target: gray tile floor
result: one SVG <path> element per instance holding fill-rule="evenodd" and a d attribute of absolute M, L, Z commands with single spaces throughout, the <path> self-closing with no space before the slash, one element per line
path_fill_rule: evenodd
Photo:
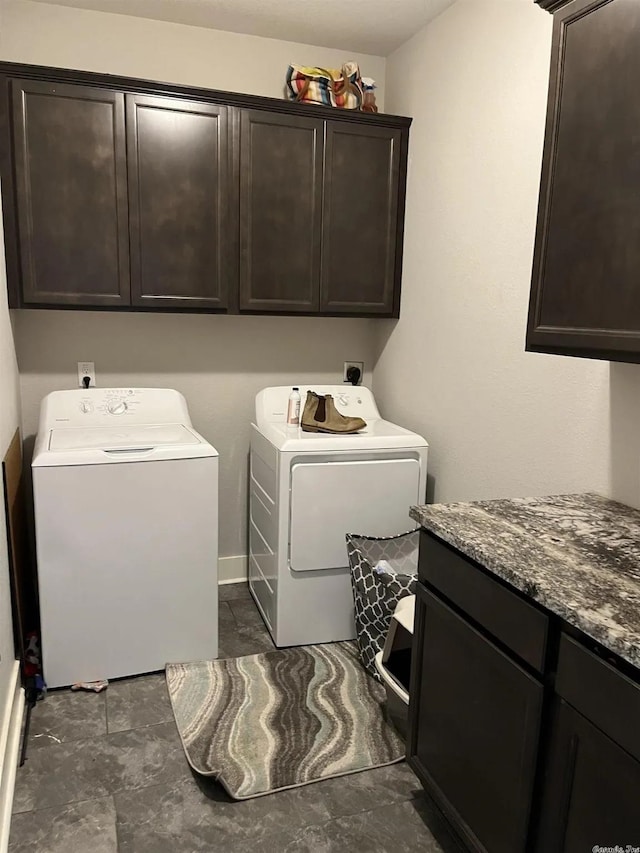
<path fill-rule="evenodd" d="M 195 776 L 186 763 L 173 718 L 163 674 L 114 681 L 103 694 L 53 692 L 34 709 L 27 763 L 18 770 L 9 850 L 14 853 L 185 853 L 249 851 L 331 853 L 335 851 L 453 853 L 461 851 L 440 814 L 424 794 L 418 781 L 405 763 L 323 782 L 243 802 L 233 802 L 214 781 Z M 241 656 L 274 648 L 244 584 L 220 588 L 220 656 Z"/>

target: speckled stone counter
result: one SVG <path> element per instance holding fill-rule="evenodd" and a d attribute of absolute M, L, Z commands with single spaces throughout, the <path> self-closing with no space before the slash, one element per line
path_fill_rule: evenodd
<path fill-rule="evenodd" d="M 423 527 L 629 662 L 640 668 L 640 511 L 594 494 L 580 494 L 467 503 L 439 504 L 412 507 L 409 515 Z"/>

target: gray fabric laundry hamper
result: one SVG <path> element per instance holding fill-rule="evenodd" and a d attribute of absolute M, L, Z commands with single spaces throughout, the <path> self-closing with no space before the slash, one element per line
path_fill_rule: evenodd
<path fill-rule="evenodd" d="M 346 534 L 346 540 L 354 602 L 357 641 L 362 662 L 369 673 L 381 682 L 375 663 L 376 654 L 382 650 L 397 603 L 404 597 L 415 593 L 418 559 L 419 529 L 389 537 L 377 537 L 352 534 Z M 389 567 L 379 567 L 380 561 L 385 561 Z"/>

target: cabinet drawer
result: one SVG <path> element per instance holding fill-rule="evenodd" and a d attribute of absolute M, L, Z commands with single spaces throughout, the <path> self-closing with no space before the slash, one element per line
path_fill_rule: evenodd
<path fill-rule="evenodd" d="M 582 646 L 564 633 L 561 638 L 556 687 L 557 693 L 627 751 L 640 761 L 640 729 L 637 724 L 640 717 L 640 686 L 618 670 Z"/>
<path fill-rule="evenodd" d="M 517 594 L 490 577 L 480 568 L 431 535 L 423 531 L 420 539 L 419 577 L 444 595 L 515 654 L 539 672 L 543 672 L 548 628 L 548 618 L 546 614 L 529 604 Z"/>

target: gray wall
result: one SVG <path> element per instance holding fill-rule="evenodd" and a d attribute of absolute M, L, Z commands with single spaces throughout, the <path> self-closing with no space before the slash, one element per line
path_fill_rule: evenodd
<path fill-rule="evenodd" d="M 249 432 L 257 390 L 270 385 L 309 384 L 341 381 L 343 360 L 358 359 L 371 366 L 373 359 L 372 321 L 317 318 L 233 317 L 207 315 L 123 314 L 89 312 L 32 310 L 16 312 L 16 338 L 21 380 L 25 436 L 36 434 L 40 400 L 47 392 L 77 385 L 76 361 L 95 360 L 99 386 L 172 387 L 186 396 L 194 425 L 220 452 L 220 556 L 246 554 L 246 497 Z"/>
<path fill-rule="evenodd" d="M 552 17 L 527 0 L 459 0 L 387 59 L 387 109 L 412 116 L 401 321 L 380 324 L 379 357 L 374 372 L 374 388 L 382 409 L 428 437 L 431 444 L 430 471 L 435 500 L 444 501 L 590 490 L 609 491 L 609 364 L 602 362 L 526 353 L 524 345 L 547 95 Z"/>
<path fill-rule="evenodd" d="M 246 491 L 249 426 L 256 391 L 271 384 L 341 382 L 343 360 L 362 360 L 372 369 L 374 332 L 370 321 L 256 317 L 233 317 L 19 311 L 16 329 L 24 407 L 25 435 L 35 433 L 40 399 L 51 390 L 76 386 L 76 361 L 94 360 L 100 385 L 175 387 L 186 395 L 195 425 L 220 451 L 220 555 L 246 555 Z M 263 38 L 19 0 L 6 0 L 0 39 L 0 59 L 115 73 L 277 97 L 282 97 L 285 71 L 290 61 L 333 67 L 342 63 L 345 52 Z M 384 58 L 355 54 L 363 73 L 377 79 L 379 104 L 384 98 Z"/>

